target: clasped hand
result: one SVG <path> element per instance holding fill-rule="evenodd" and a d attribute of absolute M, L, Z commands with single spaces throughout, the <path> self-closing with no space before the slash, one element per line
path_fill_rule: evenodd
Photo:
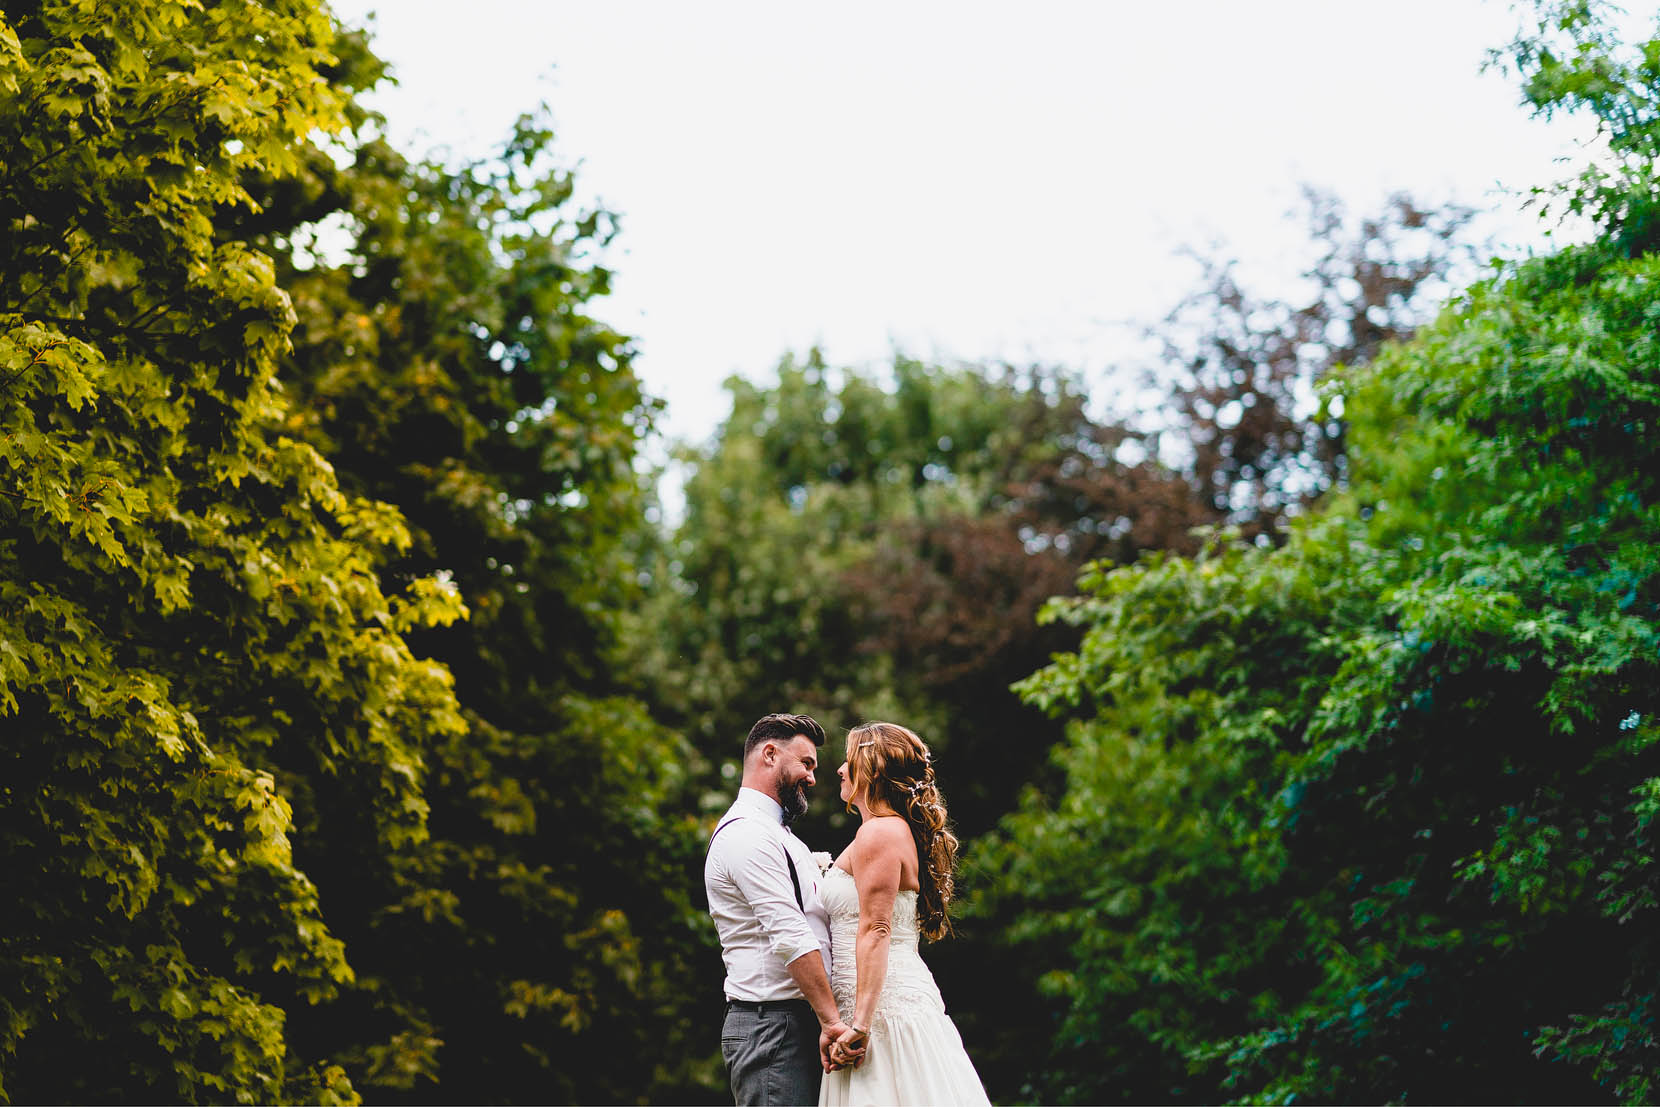
<path fill-rule="evenodd" d="M 819 1044 L 822 1068 L 828 1073 L 848 1067 L 856 1068 L 861 1064 L 868 1045 L 868 1031 L 858 1031 L 843 1022 L 839 1022 L 822 1026 Z"/>

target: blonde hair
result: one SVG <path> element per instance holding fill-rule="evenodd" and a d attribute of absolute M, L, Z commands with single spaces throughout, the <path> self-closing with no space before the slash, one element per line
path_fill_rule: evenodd
<path fill-rule="evenodd" d="M 850 785 L 854 796 L 884 802 L 907 821 L 917 848 L 919 867 L 918 925 L 923 936 L 935 941 L 950 933 L 949 907 L 954 891 L 954 872 L 959 843 L 949 824 L 949 818 L 935 778 L 928 746 L 910 729 L 893 723 L 869 722 L 850 730 L 847 742 Z"/>

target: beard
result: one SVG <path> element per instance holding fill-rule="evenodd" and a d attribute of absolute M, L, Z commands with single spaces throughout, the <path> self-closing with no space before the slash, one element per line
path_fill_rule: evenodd
<path fill-rule="evenodd" d="M 777 798 L 783 810 L 783 824 L 788 825 L 807 811 L 809 805 L 804 783 L 787 784 L 780 779 L 776 790 Z"/>

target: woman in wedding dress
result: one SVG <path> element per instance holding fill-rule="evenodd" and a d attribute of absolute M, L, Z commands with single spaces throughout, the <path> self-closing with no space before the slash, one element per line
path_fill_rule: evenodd
<path fill-rule="evenodd" d="M 839 768 L 842 800 L 863 819 L 853 843 L 830 865 L 820 891 L 830 916 L 832 947 L 831 984 L 841 1015 L 850 1028 L 839 1040 L 825 1043 L 820 1107 L 919 1104 L 988 1104 L 986 1094 L 918 948 L 919 938 L 939 939 L 950 932 L 948 916 L 958 841 L 951 832 L 926 745 L 910 729 L 890 723 L 866 723 L 848 734 L 846 762 Z"/>

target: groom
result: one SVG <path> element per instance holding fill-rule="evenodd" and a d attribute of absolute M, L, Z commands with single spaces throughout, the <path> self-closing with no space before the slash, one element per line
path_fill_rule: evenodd
<path fill-rule="evenodd" d="M 819 897 L 819 869 L 807 847 L 788 828 L 808 807 L 806 789 L 814 784 L 818 750 L 827 737 L 820 723 L 806 715 L 773 714 L 756 721 L 746 740 L 740 793 L 711 836 L 704 877 L 709 906 L 722 946 L 727 1004 L 720 1042 L 736 1104 L 817 1104 L 822 1073 L 821 1054 L 845 1030 L 829 985 L 830 940 L 828 915 Z"/>

